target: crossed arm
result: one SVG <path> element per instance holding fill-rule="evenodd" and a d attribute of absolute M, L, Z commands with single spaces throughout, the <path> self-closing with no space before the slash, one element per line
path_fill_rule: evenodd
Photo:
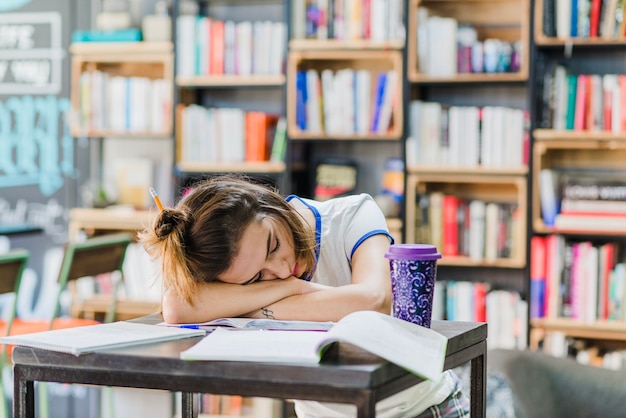
<path fill-rule="evenodd" d="M 165 321 L 172 323 L 190 323 L 207 321 L 221 317 L 271 317 L 277 319 L 324 321 L 336 321 L 349 313 L 359 310 L 374 310 L 386 313 L 390 313 L 391 293 L 389 263 L 384 255 L 390 245 L 387 236 L 380 235 L 367 238 L 353 254 L 351 284 L 339 287 L 330 287 L 304 281 L 295 277 L 266 281 L 260 281 L 247 285 L 231 284 L 216 282 L 201 284 L 193 305 L 189 305 L 170 290 L 166 291 L 163 300 L 163 314 Z"/>

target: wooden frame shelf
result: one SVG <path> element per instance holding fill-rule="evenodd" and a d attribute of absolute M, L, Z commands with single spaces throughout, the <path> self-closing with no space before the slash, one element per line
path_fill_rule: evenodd
<path fill-rule="evenodd" d="M 537 349 L 539 341 L 544 338 L 547 333 L 554 332 L 559 332 L 571 337 L 599 340 L 612 341 L 626 341 L 626 323 L 622 321 L 596 321 L 590 323 L 567 318 L 556 318 L 552 319 L 542 318 L 540 319 L 531 319 L 530 323 L 532 328 L 531 333 L 531 348 Z"/>
<path fill-rule="evenodd" d="M 406 184 L 405 198 L 406 202 L 416 202 L 418 194 L 427 193 L 437 191 L 469 199 L 480 199 L 486 201 L 504 202 L 517 204 L 519 212 L 517 229 L 522 232 L 513 244 L 515 255 L 510 258 L 499 258 L 494 261 L 482 260 L 473 260 L 466 256 L 454 257 L 447 256 L 440 260 L 442 265 L 477 267 L 523 268 L 526 264 L 526 248 L 525 239 L 527 208 L 527 183 L 525 175 L 492 175 L 461 173 L 456 174 L 427 172 L 417 173 L 409 171 Z M 414 225 L 417 218 L 415 204 L 406 204 L 406 225 Z M 416 242 L 415 232 L 413 228 L 405 228 L 406 242 Z"/>
<path fill-rule="evenodd" d="M 403 113 L 401 105 L 403 101 L 403 62 L 401 52 L 396 50 L 334 50 L 290 51 L 287 67 L 288 80 L 287 91 L 287 123 L 288 135 L 291 140 L 325 140 L 329 139 L 338 140 L 400 140 L 403 132 Z M 362 135 L 340 135 L 303 131 L 298 128 L 296 121 L 296 104 L 297 100 L 296 75 L 299 70 L 315 69 L 320 70 L 326 69 L 339 70 L 346 68 L 351 68 L 357 70 L 363 69 L 371 71 L 384 71 L 395 70 L 398 77 L 397 93 L 392 110 L 392 128 L 384 134 L 369 133 Z"/>
<path fill-rule="evenodd" d="M 585 131 L 563 130 L 541 129 L 537 129 L 533 131 L 533 136 L 535 141 L 570 141 L 574 140 L 579 141 L 621 141 L 626 142 L 626 132 L 617 134 L 607 131 Z"/>
<path fill-rule="evenodd" d="M 410 0 L 408 8 L 407 53 L 407 78 L 410 83 L 447 83 L 522 82 L 527 80 L 529 75 L 530 0 L 465 0 L 461 1 L 453 0 Z M 419 6 L 425 6 L 433 16 L 450 17 L 454 18 L 460 23 L 467 23 L 473 25 L 476 29 L 480 40 L 492 38 L 508 41 L 521 41 L 523 46 L 520 71 L 513 73 L 472 73 L 443 78 L 429 76 L 419 72 L 418 68 L 417 47 L 418 43 L 417 38 L 418 29 L 417 10 Z"/>
<path fill-rule="evenodd" d="M 457 175 L 462 176 L 469 175 L 498 176 L 502 175 L 507 176 L 525 176 L 528 172 L 528 167 L 524 166 L 519 167 L 501 168 L 466 167 L 430 166 L 407 166 L 407 172 L 411 174 L 434 174 Z"/>
<path fill-rule="evenodd" d="M 263 162 L 243 162 L 221 163 L 197 162 L 180 162 L 176 163 L 176 168 L 179 172 L 186 173 L 222 173 L 226 172 L 259 173 L 283 173 L 286 168 L 286 164 L 283 162 L 277 162 L 265 161 Z"/>
<path fill-rule="evenodd" d="M 72 55 L 71 78 L 71 91 L 72 113 L 71 129 L 73 137 L 145 137 L 150 138 L 171 137 L 173 130 L 173 112 L 169 110 L 164 111 L 165 127 L 162 132 L 150 132 L 127 130 L 122 131 L 107 129 L 102 130 L 89 126 L 81 126 L 81 95 L 86 93 L 81 88 L 81 75 L 85 72 L 98 70 L 111 76 L 136 77 L 144 77 L 152 80 L 163 79 L 168 86 L 169 102 L 170 108 L 173 95 L 173 44 L 169 42 L 83 42 L 70 45 L 70 51 Z M 99 101 L 99 106 L 103 106 L 104 98 Z"/>
<path fill-rule="evenodd" d="M 594 137 L 590 135 L 588 139 L 576 138 L 567 140 L 565 136 L 555 139 L 555 137 L 546 137 L 542 140 L 536 140 L 533 147 L 532 190 L 532 206 L 531 213 L 533 230 L 538 233 L 554 233 L 604 235 L 626 235 L 626 231 L 566 230 L 562 230 L 546 226 L 541 215 L 541 203 L 540 196 L 539 175 L 542 169 L 558 168 L 615 170 L 624 171 L 624 161 L 626 161 L 626 137 L 609 134 L 594 133 Z M 610 137 L 615 137 L 615 140 L 606 140 Z M 597 139 L 589 139 L 593 137 Z"/>
<path fill-rule="evenodd" d="M 535 44 L 540 47 L 562 47 L 566 48 L 577 47 L 620 46 L 626 47 L 626 38 L 606 38 L 600 37 L 592 38 L 574 37 L 562 38 L 546 36 L 543 31 L 543 25 L 542 27 L 543 18 L 544 0 L 535 0 L 534 12 L 534 33 L 533 33 Z"/>
<path fill-rule="evenodd" d="M 404 41 L 400 40 L 390 41 L 384 41 L 378 42 L 367 39 L 355 40 L 329 40 L 323 41 L 315 39 L 294 39 L 289 41 L 289 49 L 292 51 L 330 50 L 401 50 L 404 46 Z"/>
<path fill-rule="evenodd" d="M 209 88 L 213 87 L 218 88 L 222 87 L 226 88 L 249 87 L 279 87 L 285 85 L 285 76 L 282 74 L 278 75 L 256 75 L 242 76 L 238 75 L 204 76 L 180 76 L 176 77 L 176 86 L 186 88 Z"/>

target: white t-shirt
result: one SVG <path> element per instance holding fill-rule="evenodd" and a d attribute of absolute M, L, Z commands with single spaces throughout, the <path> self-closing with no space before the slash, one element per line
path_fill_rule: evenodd
<path fill-rule="evenodd" d="M 360 244 L 370 236 L 382 234 L 387 235 L 392 242 L 383 213 L 370 195 L 361 194 L 332 199 L 324 202 L 320 202 L 291 195 L 285 200 L 289 201 L 296 199 L 310 209 L 315 217 L 317 247 L 316 254 L 317 265 L 311 281 L 330 286 L 343 286 L 351 283 L 351 264 L 352 256 Z M 377 403 L 375 416 L 387 418 L 415 417 L 431 406 L 441 403 L 452 393 L 455 381 L 447 371 L 437 380 L 427 380 L 396 394 Z M 356 416 L 356 406 L 349 404 L 326 403 L 314 401 L 297 400 L 294 405 L 299 418 L 343 418 Z"/>

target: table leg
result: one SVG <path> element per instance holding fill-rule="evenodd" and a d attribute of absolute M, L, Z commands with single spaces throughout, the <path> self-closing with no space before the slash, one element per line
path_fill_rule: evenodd
<path fill-rule="evenodd" d="M 376 404 L 374 398 L 371 393 L 366 396 L 364 395 L 360 400 L 360 402 L 356 403 L 357 411 L 357 418 L 374 418 L 376 415 Z"/>
<path fill-rule="evenodd" d="M 483 418 L 486 416 L 486 370 L 487 358 L 486 342 L 482 341 L 480 344 L 480 355 L 471 360 L 470 365 L 471 370 L 470 385 L 470 399 L 471 403 L 470 410 L 470 416 L 474 418 L 478 417 Z"/>
<path fill-rule="evenodd" d="M 199 398 L 197 393 L 186 392 L 182 392 L 181 397 L 182 395 L 182 418 L 198 418 L 198 406 Z"/>
<path fill-rule="evenodd" d="M 13 418 L 35 418 L 35 406 L 34 385 L 34 381 L 26 379 L 22 377 L 22 369 L 18 366 L 14 366 L 14 388 L 13 411 Z"/>

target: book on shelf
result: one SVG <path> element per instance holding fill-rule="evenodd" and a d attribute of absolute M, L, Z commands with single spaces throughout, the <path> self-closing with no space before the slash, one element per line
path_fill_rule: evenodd
<path fill-rule="evenodd" d="M 348 343 L 385 359 L 417 375 L 427 379 L 436 379 L 442 374 L 448 339 L 436 331 L 374 311 L 357 311 L 345 316 L 326 332 L 309 331 L 270 331 L 260 330 L 236 331 L 219 328 L 195 345 L 181 353 L 181 359 L 188 360 L 236 361 L 294 363 L 316 364 L 322 362 L 324 353 L 337 343 Z"/>
<path fill-rule="evenodd" d="M 124 321 L 100 324 L 10 336 L 0 337 L 0 344 L 5 344 L 30 347 L 78 355 L 106 349 L 126 347 L 136 345 L 176 340 L 205 335 L 205 332 L 201 330 L 165 327 Z"/>
<path fill-rule="evenodd" d="M 555 216 L 554 227 L 559 229 L 576 231 L 621 232 L 626 232 L 626 214 L 587 214 L 565 213 L 560 213 Z"/>

